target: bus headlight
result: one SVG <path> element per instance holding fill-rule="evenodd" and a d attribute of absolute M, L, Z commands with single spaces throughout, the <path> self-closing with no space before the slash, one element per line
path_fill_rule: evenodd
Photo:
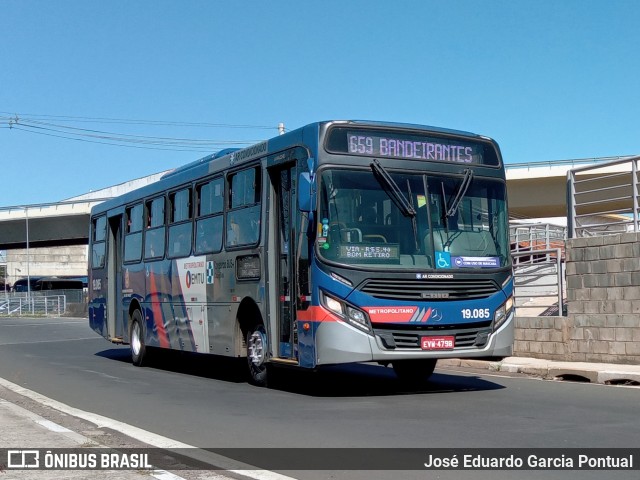
<path fill-rule="evenodd" d="M 326 295 L 323 295 L 324 299 L 325 306 L 330 310 L 338 315 L 342 317 L 344 316 L 343 305 L 342 303 L 335 299 Z"/>
<path fill-rule="evenodd" d="M 509 296 L 505 303 L 500 306 L 495 312 L 494 316 L 494 320 L 493 331 L 497 330 L 505 321 L 508 317 L 513 307 L 513 296 Z"/>
<path fill-rule="evenodd" d="M 323 303 L 326 308 L 351 325 L 367 333 L 372 333 L 372 328 L 368 317 L 365 312 L 322 292 L 321 296 Z"/>
<path fill-rule="evenodd" d="M 371 332 L 371 327 L 368 319 L 366 314 L 362 311 L 349 306 L 347 306 L 347 319 L 350 323 L 367 332 Z"/>

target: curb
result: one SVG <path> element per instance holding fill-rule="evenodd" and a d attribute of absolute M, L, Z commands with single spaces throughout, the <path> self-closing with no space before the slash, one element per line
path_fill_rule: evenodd
<path fill-rule="evenodd" d="M 225 480 L 231 480 L 238 477 L 231 477 L 226 474 L 234 474 L 240 477 L 255 480 L 296 480 L 281 473 L 263 470 L 217 453 L 181 442 L 102 415 L 81 410 L 33 391 L 0 377 L 0 386 L 40 404 L 66 415 L 80 419 L 90 423 L 101 429 L 110 429 L 143 443 L 148 447 L 171 450 L 181 450 L 182 455 L 216 468 L 207 474 L 206 478 Z M 48 430 L 50 435 L 63 434 L 80 445 L 100 444 L 79 433 L 74 432 L 62 426 L 49 421 L 42 417 L 22 407 L 0 398 L 0 407 L 10 408 L 31 424 L 38 424 Z M 162 469 L 151 470 L 150 476 L 162 480 L 184 480 L 184 478 Z M 135 470 L 125 470 L 123 475 L 130 472 L 139 475 Z M 4 473 L 0 467 L 0 474 Z"/>
<path fill-rule="evenodd" d="M 442 359 L 437 362 L 439 366 L 463 368 L 469 368 L 499 372 L 518 373 L 549 380 L 568 380 L 607 385 L 627 385 L 640 386 L 640 365 L 603 364 L 576 362 L 559 362 L 539 359 L 519 357 L 508 357 L 502 360 L 497 361 L 457 358 L 459 359 Z"/>

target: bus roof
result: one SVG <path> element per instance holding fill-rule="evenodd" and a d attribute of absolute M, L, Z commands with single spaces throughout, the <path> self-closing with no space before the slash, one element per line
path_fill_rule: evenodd
<path fill-rule="evenodd" d="M 418 130 L 432 132 L 477 138 L 488 138 L 471 132 L 453 129 L 417 124 L 394 122 L 385 122 L 362 120 L 353 120 L 351 121 L 346 121 L 342 122 L 338 121 L 330 122 L 321 122 L 324 123 L 343 123 L 369 127 L 384 127 L 398 129 Z"/>
<path fill-rule="evenodd" d="M 482 139 L 492 141 L 490 138 L 465 131 L 415 124 L 361 120 L 326 120 L 309 124 L 281 135 L 263 141 L 243 149 L 235 148 L 225 149 L 179 167 L 165 174 L 158 181 L 101 203 L 92 208 L 92 216 L 136 201 L 142 198 L 153 196 L 184 183 L 222 171 L 237 164 L 247 162 L 284 149 L 291 146 L 305 143 L 314 147 L 318 146 L 318 137 L 320 132 L 334 125 L 347 125 L 371 128 L 385 128 L 420 131 L 467 137 L 471 139 Z"/>

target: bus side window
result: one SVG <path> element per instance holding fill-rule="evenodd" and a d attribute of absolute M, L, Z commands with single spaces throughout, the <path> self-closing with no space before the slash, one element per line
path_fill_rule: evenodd
<path fill-rule="evenodd" d="M 258 167 L 252 167 L 229 175 L 229 209 L 227 213 L 226 246 L 252 245 L 258 243 L 260 236 L 261 209 L 260 202 L 260 171 Z"/>
<path fill-rule="evenodd" d="M 145 232 L 144 255 L 145 259 L 154 258 L 160 258 L 164 256 L 165 244 L 165 197 L 160 197 L 146 202 L 147 227 Z"/>
<path fill-rule="evenodd" d="M 200 185 L 196 185 L 196 211 L 195 234 L 195 253 L 200 254 L 213 253 L 221 251 L 222 243 L 224 196 L 224 179 L 220 177 Z"/>
<path fill-rule="evenodd" d="M 192 235 L 193 230 L 192 223 L 192 213 L 191 188 L 185 188 L 169 195 L 170 207 L 169 245 L 168 252 L 168 256 L 172 258 L 181 257 L 187 257 L 191 253 Z"/>
<path fill-rule="evenodd" d="M 93 219 L 92 224 L 92 251 L 91 264 L 92 268 L 103 268 L 105 263 L 106 241 L 106 216 L 103 216 Z"/>
<path fill-rule="evenodd" d="M 142 251 L 142 237 L 143 215 L 143 207 L 142 202 L 131 207 L 126 208 L 125 212 L 126 224 L 124 248 L 124 262 L 130 262 L 138 261 L 141 259 Z"/>

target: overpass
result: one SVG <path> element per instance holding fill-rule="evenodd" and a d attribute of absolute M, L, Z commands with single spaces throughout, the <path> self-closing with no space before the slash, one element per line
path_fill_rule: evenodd
<path fill-rule="evenodd" d="M 151 175 L 59 202 L 46 204 L 0 207 L 0 250 L 27 248 L 27 238 L 30 247 L 53 247 L 63 245 L 86 245 L 88 241 L 89 216 L 91 207 L 107 199 L 157 181 L 166 171 Z M 572 168 L 592 164 L 598 164 L 625 157 L 606 157 L 600 158 L 508 164 L 506 168 L 509 208 L 510 217 L 518 219 L 533 218 L 566 217 L 566 185 L 567 171 Z"/>
<path fill-rule="evenodd" d="M 89 218 L 91 208 L 103 201 L 157 181 L 165 172 L 161 172 L 148 176 L 133 180 L 66 200 L 51 203 L 0 207 L 0 250 L 48 247 L 80 245 L 88 245 Z"/>
<path fill-rule="evenodd" d="M 575 168 L 590 165 L 596 165 L 631 157 L 625 156 L 623 157 L 609 157 L 569 160 L 520 163 L 506 165 L 506 172 L 509 208 L 510 218 L 534 218 L 567 217 L 567 171 Z M 607 171 L 611 173 L 619 173 L 628 171 L 627 167 L 623 165 L 608 167 Z M 596 176 L 592 174 L 584 176 L 586 178 Z"/>

